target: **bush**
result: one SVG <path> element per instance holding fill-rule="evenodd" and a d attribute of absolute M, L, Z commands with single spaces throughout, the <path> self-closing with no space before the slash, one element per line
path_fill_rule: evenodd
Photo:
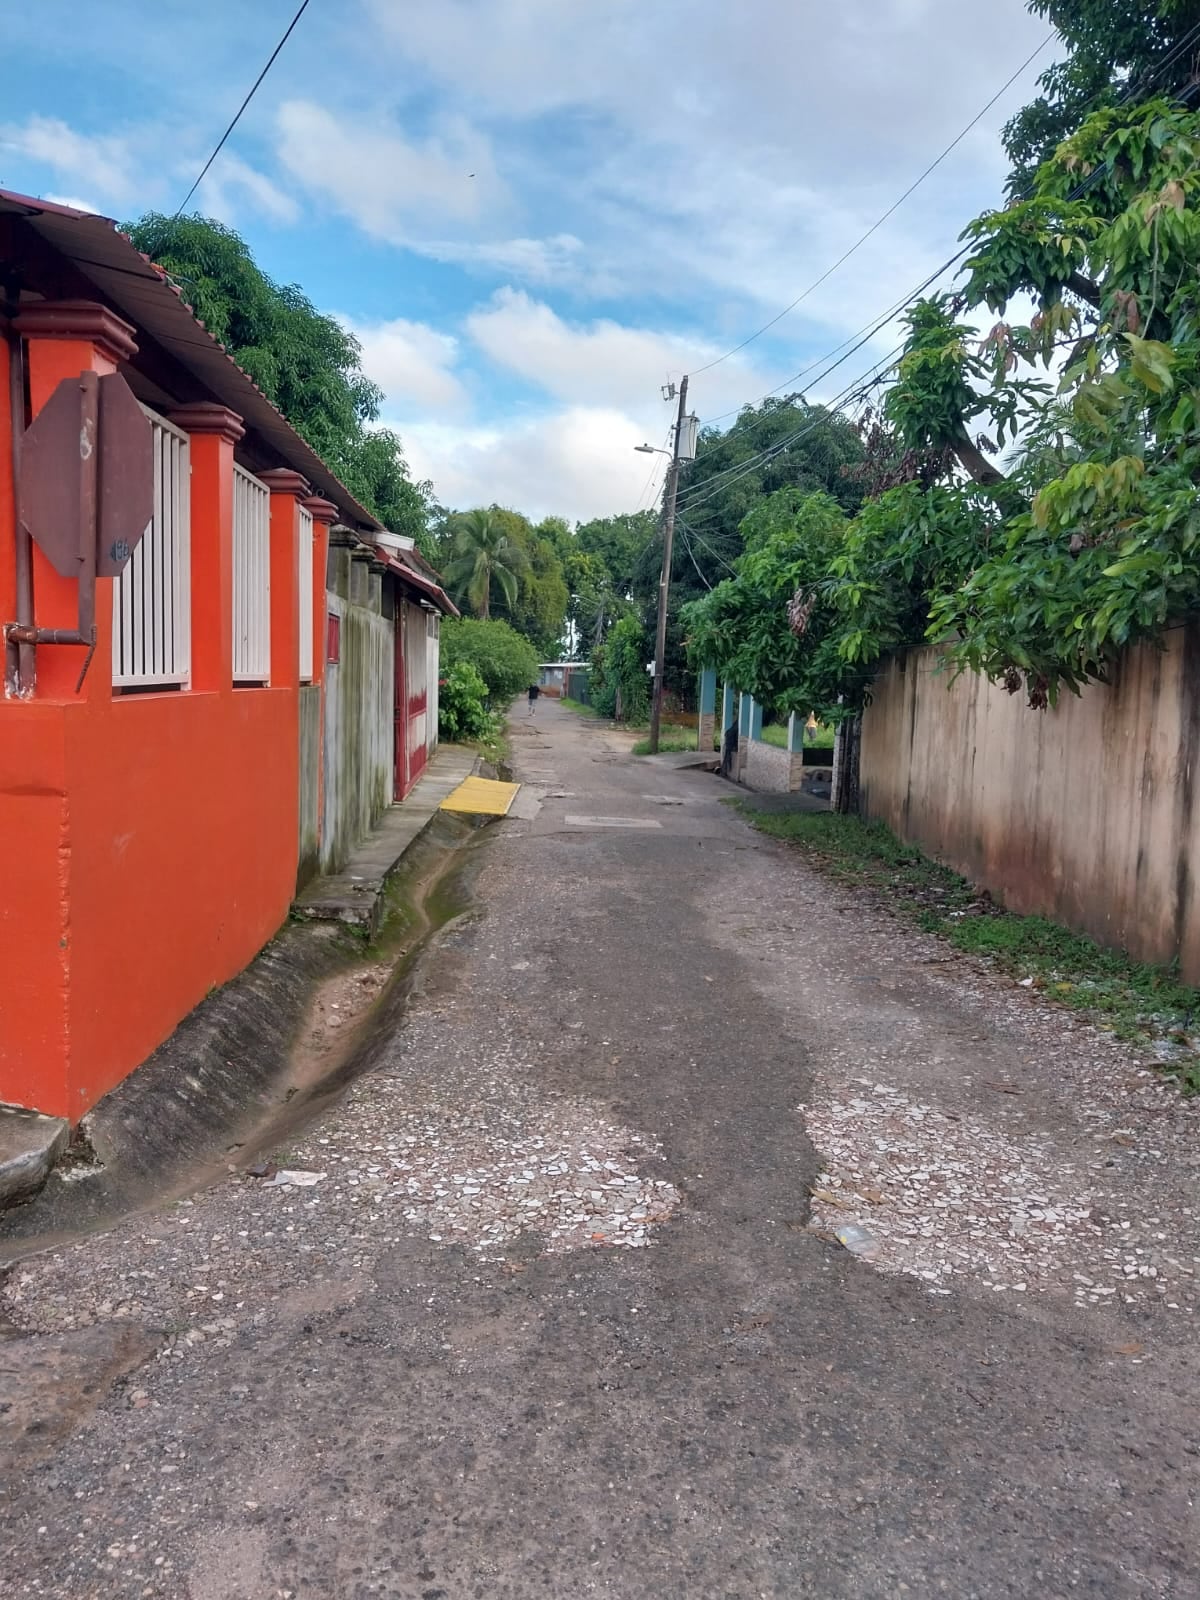
<path fill-rule="evenodd" d="M 618 718 L 628 724 L 640 724 L 646 721 L 650 707 L 651 679 L 646 670 L 648 644 L 645 630 L 637 616 L 627 615 L 615 624 L 602 645 L 593 653 L 590 683 L 590 698 L 600 715 Z"/>
<path fill-rule="evenodd" d="M 459 663 L 471 665 L 483 680 L 489 702 L 494 708 L 506 708 L 515 696 L 537 682 L 539 662 L 537 654 L 528 639 L 505 621 L 465 618 L 444 621 L 441 630 L 441 662 L 443 671 L 447 676 Z"/>
<path fill-rule="evenodd" d="M 487 686 L 477 669 L 469 661 L 459 660 L 439 682 L 439 738 L 448 741 L 486 737 L 492 730 L 492 717 L 487 708 Z"/>

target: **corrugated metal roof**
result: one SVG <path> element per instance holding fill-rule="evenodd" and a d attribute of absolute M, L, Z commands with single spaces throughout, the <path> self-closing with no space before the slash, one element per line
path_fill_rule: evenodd
<path fill-rule="evenodd" d="M 383 525 L 355 498 L 197 318 L 163 270 L 141 253 L 111 219 L 0 189 L 0 212 L 16 215 L 94 284 L 102 297 L 139 330 L 144 329 L 217 400 L 241 416 L 246 426 L 279 454 L 279 463 L 302 473 L 316 493 L 337 505 L 342 522 L 351 528 L 378 532 Z"/>
<path fill-rule="evenodd" d="M 378 546 L 375 553 L 399 576 L 408 584 L 431 600 L 443 614 L 453 617 L 461 616 L 459 610 L 443 589 L 434 581 L 418 572 L 402 559 Z"/>

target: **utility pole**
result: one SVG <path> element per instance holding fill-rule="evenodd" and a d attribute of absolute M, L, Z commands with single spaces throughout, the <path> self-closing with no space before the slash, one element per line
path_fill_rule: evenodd
<path fill-rule="evenodd" d="M 664 518 L 664 545 L 662 569 L 659 584 L 653 691 L 649 739 L 650 754 L 658 753 L 664 681 L 666 637 L 669 589 L 672 568 L 673 542 L 680 463 L 680 455 L 688 389 L 688 377 L 684 375 L 681 381 L 671 463 L 669 467 Z"/>

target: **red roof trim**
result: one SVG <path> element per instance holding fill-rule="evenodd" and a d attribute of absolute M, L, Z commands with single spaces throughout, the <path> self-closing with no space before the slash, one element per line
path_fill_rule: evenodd
<path fill-rule="evenodd" d="M 453 617 L 460 617 L 460 612 L 446 593 L 439 585 L 418 573 L 414 569 L 380 548 L 376 552 L 395 575 L 432 601 L 443 614 Z"/>

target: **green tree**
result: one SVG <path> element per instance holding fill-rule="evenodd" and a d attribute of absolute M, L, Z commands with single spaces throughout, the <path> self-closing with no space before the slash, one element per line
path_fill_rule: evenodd
<path fill-rule="evenodd" d="M 575 547 L 579 552 L 599 558 L 604 564 L 617 595 L 626 600 L 631 600 L 636 576 L 640 568 L 645 551 L 655 540 L 658 520 L 655 513 L 646 511 L 594 519 L 577 525 L 574 538 Z"/>
<path fill-rule="evenodd" d="M 297 285 L 278 285 L 257 266 L 245 243 L 233 229 L 200 216 L 170 217 L 150 212 L 126 228 L 135 245 L 172 275 L 197 316 L 349 489 L 390 529 L 414 537 L 429 554 L 427 527 L 433 499 L 431 484 L 412 482 L 397 435 L 375 426 L 383 395 L 362 371 L 359 342 L 336 319 L 318 312 Z"/>
<path fill-rule="evenodd" d="M 1200 0 L 1028 0 L 1028 10 L 1052 23 L 1069 50 L 1065 58 L 1049 67 L 1039 78 L 1040 95 L 1013 118 L 1004 130 L 1005 146 L 1014 166 L 1008 189 L 1013 196 L 1025 191 L 1042 163 L 1050 159 L 1061 142 L 1075 132 L 1090 113 L 1127 97 L 1135 102 L 1155 96 L 1179 97 L 1196 83 L 1197 47 L 1191 36 L 1200 21 Z"/>
<path fill-rule="evenodd" d="M 462 595 L 480 618 L 490 619 L 493 585 L 510 608 L 516 603 L 521 582 L 529 570 L 529 559 L 525 549 L 504 526 L 503 512 L 480 508 L 459 515 L 453 522 L 453 556 L 446 567 L 445 576 L 454 593 Z"/>
<path fill-rule="evenodd" d="M 650 675 L 646 672 L 647 652 L 653 648 L 646 630 L 637 616 L 630 614 L 623 617 L 613 626 L 604 642 L 593 654 L 591 681 L 589 691 L 592 702 L 598 711 L 629 723 L 643 723 L 648 716 L 650 701 Z"/>
<path fill-rule="evenodd" d="M 709 428 L 700 430 L 696 459 L 682 469 L 678 501 L 677 541 L 673 577 L 696 593 L 728 576 L 731 562 L 742 552 L 742 521 L 761 498 L 785 487 L 827 494 L 847 511 L 856 510 L 864 495 L 851 470 L 863 460 L 863 447 L 851 421 L 794 395 L 742 408 L 735 423 L 724 432 Z M 657 584 L 660 548 L 653 546 L 640 563 L 639 576 L 649 590 Z"/>
<path fill-rule="evenodd" d="M 722 679 L 734 683 L 773 711 L 830 712 L 842 687 L 842 664 L 836 649 L 837 616 L 830 597 L 830 572 L 851 524 L 844 511 L 830 496 L 783 488 L 760 501 L 742 525 L 747 549 L 736 563 L 736 574 L 684 608 L 682 623 L 690 655 L 696 667 L 716 667 Z M 805 627 L 798 634 L 789 625 L 788 604 L 799 591 L 806 599 Z"/>
<path fill-rule="evenodd" d="M 687 613 L 694 654 L 775 703 L 799 696 L 818 712 L 830 695 L 859 706 L 881 659 L 930 638 L 940 643 L 951 666 L 983 673 L 1042 709 L 1061 693 L 1104 678 L 1123 650 L 1200 611 L 1200 116 L 1160 99 L 1097 111 L 1043 164 L 1024 200 L 980 218 L 966 231 L 974 246 L 962 299 L 935 298 L 913 307 L 905 353 L 861 475 L 887 487 L 858 510 L 832 551 L 813 527 L 808 500 L 771 521 L 772 503 L 742 526 L 746 549 L 733 579 Z M 984 337 L 962 317 L 971 306 L 1022 320 L 998 321 Z M 786 613 L 797 650 L 780 637 L 780 595 L 796 579 Z M 1059 369 L 1054 390 L 1035 376 L 1037 367 Z"/>
<path fill-rule="evenodd" d="M 441 660 L 443 672 L 448 675 L 459 662 L 467 662 L 477 670 L 487 686 L 488 698 L 495 708 L 504 708 L 517 695 L 537 680 L 538 659 L 531 642 L 504 621 L 464 617 L 444 621 L 441 630 Z"/>

